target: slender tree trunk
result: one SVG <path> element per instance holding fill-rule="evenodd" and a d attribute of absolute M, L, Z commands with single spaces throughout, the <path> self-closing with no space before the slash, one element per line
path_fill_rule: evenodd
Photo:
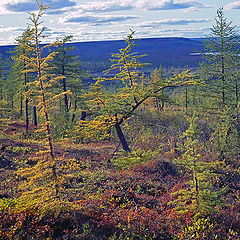
<path fill-rule="evenodd" d="M 188 109 L 188 88 L 186 85 L 185 92 L 185 108 Z"/>
<path fill-rule="evenodd" d="M 20 117 L 24 116 L 23 115 L 23 99 L 22 94 L 21 92 L 20 106 Z"/>
<path fill-rule="evenodd" d="M 28 107 L 28 101 L 27 97 L 25 101 L 25 105 L 26 119 L 26 132 L 28 132 L 29 128 L 29 120 Z"/>
<path fill-rule="evenodd" d="M 235 82 L 235 91 L 236 103 L 236 107 L 235 105 L 236 109 L 239 101 L 238 87 L 238 80 L 236 77 Z"/>
<path fill-rule="evenodd" d="M 73 112 L 72 116 L 72 120 L 70 121 L 74 122 L 75 118 L 75 114 Z"/>
<path fill-rule="evenodd" d="M 26 128 L 26 132 L 28 132 L 29 128 L 29 118 L 28 103 L 28 99 L 26 96 L 25 103 L 25 118 Z M 26 88 L 26 92 L 28 90 L 27 87 L 27 82 L 28 84 L 27 78 L 27 74 L 25 71 L 24 76 L 24 83 Z M 24 60 L 24 70 L 26 70 L 26 64 Z M 24 53 L 25 55 L 25 52 Z"/>
<path fill-rule="evenodd" d="M 66 92 L 67 90 L 66 83 L 65 72 L 65 68 L 63 64 L 62 67 L 62 76 L 64 76 L 63 81 L 63 91 Z M 65 108 L 68 113 L 69 108 L 68 103 L 68 98 L 66 94 L 65 93 L 64 98 Z"/>
<path fill-rule="evenodd" d="M 77 109 L 77 100 L 75 98 L 74 103 L 74 111 L 78 110 Z M 72 115 L 72 123 L 74 121 L 76 116 L 74 112 Z"/>
<path fill-rule="evenodd" d="M 196 158 L 194 161 L 193 177 L 195 188 L 196 196 L 197 208 L 199 208 L 199 186 L 198 179 L 196 173 L 196 167 L 197 169 L 196 162 Z M 195 158 L 195 150 L 193 147 L 193 158 Z"/>
<path fill-rule="evenodd" d="M 78 110 L 77 109 L 77 100 L 75 98 L 74 103 L 74 111 Z"/>
<path fill-rule="evenodd" d="M 225 106 L 225 79 L 223 74 L 222 77 L 222 105 Z M 224 68 L 223 71 L 224 73 Z"/>
<path fill-rule="evenodd" d="M 199 186 L 198 179 L 196 175 L 196 172 L 194 171 L 193 175 L 195 187 L 196 197 L 195 195 L 196 198 L 197 206 L 199 209 Z"/>
<path fill-rule="evenodd" d="M 162 102 L 161 107 L 161 111 L 165 110 L 164 109 L 165 103 L 163 98 L 161 101 Z M 162 96 L 164 96 L 164 89 L 161 90 Z"/>
<path fill-rule="evenodd" d="M 0 100 L 3 100 L 3 88 L 4 87 L 0 86 Z M 1 80 L 2 80 L 2 79 L 1 78 Z"/>
<path fill-rule="evenodd" d="M 47 102 L 46 104 L 45 94 L 43 86 L 43 83 L 41 79 L 41 69 L 40 62 L 39 60 L 38 67 L 39 71 L 38 72 L 38 76 L 40 84 L 40 86 L 42 94 L 42 99 L 44 111 L 45 122 L 47 137 L 49 149 L 51 160 L 53 162 L 52 169 L 52 173 L 54 178 L 56 182 L 55 187 L 55 194 L 57 198 L 58 196 L 59 191 L 58 182 L 57 184 L 58 180 L 56 170 L 55 158 L 54 156 L 53 145 L 50 128 L 49 119 L 47 108 Z"/>
<path fill-rule="evenodd" d="M 37 65 L 38 79 L 40 87 L 42 98 L 43 107 L 43 111 L 45 119 L 45 123 L 47 139 L 48 143 L 49 149 L 50 158 L 52 162 L 52 166 L 51 169 L 53 177 L 55 181 L 55 187 L 54 185 L 55 191 L 55 196 L 58 197 L 59 192 L 58 179 L 56 170 L 56 166 L 54 153 L 53 148 L 53 144 L 50 127 L 48 111 L 47 103 L 46 99 L 45 94 L 44 84 L 42 80 L 42 75 L 41 56 L 39 46 L 38 37 L 38 33 L 36 32 L 37 28 L 35 31 L 36 37 L 36 49 L 37 61 Z"/>
<path fill-rule="evenodd" d="M 125 137 L 122 131 L 121 127 L 117 122 L 115 125 L 115 128 L 117 132 L 117 134 L 119 138 L 122 145 L 123 149 L 124 150 L 128 152 L 132 152 L 131 151 L 129 147 Z"/>
<path fill-rule="evenodd" d="M 86 111 L 82 111 L 81 120 L 85 121 L 83 120 L 85 120 L 87 115 Z"/>
<path fill-rule="evenodd" d="M 224 60 L 223 49 L 223 41 L 221 41 L 221 49 L 222 53 L 220 54 L 222 54 L 221 59 L 221 65 L 222 63 L 221 69 L 222 67 L 221 72 L 222 88 L 222 104 L 224 108 L 225 104 L 225 63 L 224 65 L 225 61 L 224 62 L 225 58 Z"/>
<path fill-rule="evenodd" d="M 33 124 L 36 128 L 37 126 L 37 115 L 36 106 L 34 106 L 33 109 Z"/>
<path fill-rule="evenodd" d="M 65 93 L 64 97 L 64 101 L 66 110 L 67 112 L 69 110 L 68 101 L 67 95 Z M 66 81 L 67 80 L 63 79 L 63 88 L 64 92 L 68 91 L 66 89 Z"/>

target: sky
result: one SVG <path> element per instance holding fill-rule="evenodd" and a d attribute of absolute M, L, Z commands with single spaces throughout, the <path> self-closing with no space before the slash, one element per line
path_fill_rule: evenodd
<path fill-rule="evenodd" d="M 236 25 L 236 32 L 240 31 L 240 1 L 232 0 L 132 0 L 42 0 L 44 5 L 49 5 L 49 7 L 42 17 L 43 24 L 46 28 L 46 32 L 48 36 L 47 41 L 49 42 L 53 41 L 57 38 L 67 35 L 73 35 L 75 42 L 125 39 L 131 30 L 135 31 L 135 38 L 177 37 L 196 38 L 207 36 L 210 32 L 210 29 L 215 23 L 216 12 L 218 8 L 223 7 L 225 16 L 232 25 Z M 36 0 L 0 0 L 0 45 L 8 45 L 16 43 L 15 39 L 20 36 L 30 23 L 29 14 L 38 10 Z"/>

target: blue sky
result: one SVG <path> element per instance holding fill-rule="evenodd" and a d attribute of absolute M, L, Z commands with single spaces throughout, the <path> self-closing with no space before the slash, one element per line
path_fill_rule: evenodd
<path fill-rule="evenodd" d="M 49 35 L 48 42 L 60 37 L 69 34 L 74 36 L 75 41 L 90 41 L 107 40 L 124 39 L 129 32 L 129 29 L 136 31 L 136 37 L 142 38 L 155 37 L 202 37 L 206 35 L 210 32 L 209 28 L 214 24 L 214 18 L 216 15 L 216 10 L 220 7 L 224 7 L 225 16 L 237 26 L 237 30 L 240 30 L 240 1 L 232 0 L 134 0 L 43 0 L 43 4 L 49 4 L 50 6 L 43 18 L 43 25 L 47 27 L 47 32 Z M 29 13 L 35 11 L 37 5 L 35 0 L 1 0 L 0 5 L 0 45 L 14 44 L 16 38 L 27 28 Z"/>

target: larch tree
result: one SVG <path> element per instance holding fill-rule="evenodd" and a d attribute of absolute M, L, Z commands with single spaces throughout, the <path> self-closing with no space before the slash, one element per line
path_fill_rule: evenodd
<path fill-rule="evenodd" d="M 28 86 L 27 85 L 30 81 L 31 78 L 30 73 L 27 72 L 27 64 L 26 59 L 22 56 L 30 57 L 32 53 L 31 49 L 27 49 L 23 46 L 30 43 L 30 39 L 33 33 L 33 30 L 28 27 L 23 33 L 23 34 L 16 39 L 17 45 L 13 51 L 12 50 L 13 57 L 12 57 L 14 61 L 13 65 L 11 68 L 9 76 L 11 78 L 18 82 L 19 87 L 18 91 L 20 94 L 20 114 L 22 117 L 23 107 L 23 95 L 25 99 L 25 118 L 26 132 L 28 132 L 29 128 L 29 100 L 28 96 L 25 96 L 25 94 L 28 90 Z"/>
<path fill-rule="evenodd" d="M 33 31 L 30 40 L 27 44 L 22 44 L 22 47 L 33 52 L 31 56 L 22 55 L 22 61 L 26 61 L 26 70 L 23 71 L 34 73 L 36 78 L 33 82 L 27 84 L 30 93 L 34 92 L 37 99 L 38 104 L 37 106 L 40 110 L 41 115 L 43 119 L 42 129 L 38 129 L 45 135 L 43 142 L 46 150 L 38 151 L 35 157 L 31 157 L 35 164 L 32 166 L 18 170 L 18 174 L 25 179 L 19 186 L 19 190 L 21 194 L 19 198 L 19 206 L 21 209 L 36 210 L 41 216 L 52 215 L 56 216 L 65 210 L 69 210 L 71 203 L 68 202 L 63 185 L 71 175 L 66 173 L 66 171 L 72 171 L 72 167 L 77 169 L 74 158 L 66 160 L 62 157 L 56 157 L 54 152 L 52 135 L 51 130 L 51 125 L 50 110 L 53 100 L 63 96 L 67 92 L 63 92 L 57 95 L 49 91 L 54 83 L 55 83 L 64 77 L 56 76 L 51 73 L 53 67 L 50 65 L 57 53 L 50 50 L 55 43 L 50 45 L 41 44 L 45 37 L 44 32 L 45 28 L 40 27 L 42 14 L 47 7 L 41 4 L 39 6 L 39 12 L 30 14 L 30 19 Z M 46 54 L 45 48 L 51 51 Z"/>
<path fill-rule="evenodd" d="M 82 131 L 87 131 L 87 129 L 95 127 L 96 128 L 105 130 L 112 127 L 115 129 L 124 150 L 128 152 L 131 152 L 124 134 L 122 130 L 122 126 L 125 121 L 133 116 L 136 110 L 140 108 L 145 101 L 152 97 L 159 97 L 165 88 L 176 87 L 184 85 L 195 84 L 196 82 L 195 76 L 192 75 L 188 70 L 169 78 L 164 79 L 160 78 L 150 78 L 144 75 L 144 67 L 148 64 L 139 62 L 139 59 L 144 56 L 132 51 L 137 45 L 133 37 L 134 33 L 133 30 L 125 41 L 127 46 L 119 50 L 119 53 L 113 54 L 111 60 L 112 64 L 110 68 L 104 72 L 107 74 L 113 74 L 113 77 L 99 77 L 96 82 L 92 87 L 88 95 L 89 99 L 90 111 L 96 114 L 96 116 L 93 121 L 87 121 L 84 127 L 81 128 Z M 110 81 L 121 86 L 112 92 L 106 91 L 104 92 L 103 84 Z"/>
<path fill-rule="evenodd" d="M 19 117 L 17 99 L 18 101 L 18 96 L 19 84 L 20 84 L 18 76 L 17 76 L 15 71 L 12 71 L 13 64 L 11 60 L 7 58 L 3 61 L 2 56 L 0 56 L 0 81 L 1 101 L 1 105 L 3 106 L 5 114 L 6 117 L 10 117 L 10 113 L 11 114 L 11 118 L 14 119 Z"/>
<path fill-rule="evenodd" d="M 69 78 L 74 77 L 76 76 L 79 69 L 79 63 L 76 56 L 70 53 L 73 51 L 74 47 L 68 44 L 68 43 L 72 42 L 73 37 L 72 35 L 68 35 L 57 39 L 58 44 L 57 49 L 57 53 L 54 59 L 53 63 L 54 69 L 54 73 L 58 74 L 59 76 L 63 76 L 65 77 L 61 80 L 62 90 L 64 92 L 66 92 L 68 88 L 68 84 Z M 68 112 L 70 107 L 69 104 L 69 100 L 67 95 L 64 95 L 64 101 L 65 111 Z"/>
<path fill-rule="evenodd" d="M 214 162 L 211 160 L 207 160 L 201 155 L 202 147 L 200 141 L 198 140 L 199 132 L 197 128 L 197 122 L 198 118 L 194 116 L 190 116 L 188 120 L 190 124 L 188 129 L 183 133 L 184 144 L 180 148 L 183 153 L 181 157 L 175 160 L 175 163 L 179 166 L 184 167 L 189 174 L 190 178 L 186 183 L 185 187 L 173 193 L 174 199 L 170 204 L 174 205 L 176 212 L 180 214 L 193 213 L 196 218 L 209 214 L 215 211 L 215 207 L 221 204 L 220 194 L 224 191 L 222 190 L 216 190 L 213 184 L 214 179 L 218 178 L 217 170 L 221 163 L 221 167 L 223 162 Z"/>
<path fill-rule="evenodd" d="M 0 101 L 3 100 L 4 97 L 3 96 L 4 83 L 3 74 L 3 62 L 1 54 L 0 57 Z"/>
<path fill-rule="evenodd" d="M 204 60 L 201 64 L 201 73 L 206 83 L 203 90 L 209 94 L 207 95 L 216 101 L 217 107 L 223 107 L 226 105 L 236 105 L 239 100 L 239 96 L 238 77 L 235 75 L 239 67 L 239 56 L 240 52 L 239 47 L 239 37 L 236 32 L 236 26 L 232 26 L 232 22 L 228 22 L 224 16 L 223 9 L 221 8 L 217 10 L 217 15 L 215 19 L 215 24 L 211 29 L 211 34 L 205 38 L 204 43 L 204 49 L 203 56 Z"/>
<path fill-rule="evenodd" d="M 214 131 L 211 135 L 210 141 L 210 145 L 213 152 L 216 152 L 219 157 L 220 160 L 223 161 L 227 159 L 234 159 L 234 158 L 238 159 L 239 157 L 239 149 L 240 143 L 239 132 L 239 128 L 237 119 L 236 112 L 231 110 L 231 108 L 227 108 L 218 116 L 216 116 L 215 124 L 211 127 L 215 130 Z"/>
<path fill-rule="evenodd" d="M 77 57 L 73 52 L 75 47 L 70 43 L 74 40 L 72 35 L 67 35 L 57 39 L 58 45 L 56 49 L 57 53 L 54 59 L 53 63 L 54 69 L 54 73 L 60 76 L 64 76 L 62 80 L 59 82 L 61 86 L 60 92 L 67 92 L 67 90 L 70 90 L 72 94 L 71 97 L 65 94 L 63 99 L 64 103 L 64 110 L 67 116 L 68 116 L 71 109 L 75 112 L 78 106 L 78 100 L 82 97 L 80 96 L 83 92 L 83 88 L 82 79 L 88 77 L 88 73 L 81 70 L 80 66 L 80 62 Z M 74 112 L 73 114 L 72 121 L 76 117 Z M 69 121 L 68 117 L 66 120 Z"/>
<path fill-rule="evenodd" d="M 23 101 L 23 97 L 21 93 L 22 91 L 22 83 L 17 73 L 17 69 L 15 65 L 12 63 L 11 62 L 9 67 L 10 69 L 8 72 L 5 80 L 4 81 L 4 93 L 6 96 L 4 97 L 7 104 L 8 110 L 10 114 L 11 111 L 12 117 L 13 118 L 15 118 L 17 115 L 21 117 L 22 115 L 22 110 L 23 106 L 22 105 Z M 19 102 L 19 98 L 20 100 L 20 112 L 18 112 Z"/>
<path fill-rule="evenodd" d="M 2 111 L 6 113 L 7 110 L 7 112 L 11 109 L 12 111 L 13 97 L 13 91 L 10 87 L 7 80 L 8 78 L 7 74 L 5 74 L 5 65 L 3 61 L 2 55 L 0 55 L 0 107 Z M 6 116 L 8 115 L 4 114 L 2 115 L 6 115 Z M 11 108 L 10 106 L 11 104 Z"/>

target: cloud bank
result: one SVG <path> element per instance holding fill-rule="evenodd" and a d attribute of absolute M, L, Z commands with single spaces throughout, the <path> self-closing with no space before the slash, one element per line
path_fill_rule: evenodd
<path fill-rule="evenodd" d="M 187 25 L 195 23 L 202 23 L 207 22 L 210 20 L 208 19 L 166 19 L 162 20 L 156 21 L 151 21 L 145 22 L 139 25 L 139 27 L 151 27 L 151 28 L 155 27 L 159 27 L 161 25 L 170 25 L 174 26 L 179 25 Z"/>
<path fill-rule="evenodd" d="M 237 1 L 230 3 L 225 6 L 225 8 L 229 10 L 234 9 L 240 9 L 240 1 Z"/>
<path fill-rule="evenodd" d="M 65 8 L 74 7 L 74 9 L 82 13 L 86 13 L 95 12 L 93 13 L 105 12 L 124 11 L 136 9 L 141 9 L 153 11 L 164 10 L 175 10 L 179 9 L 200 8 L 208 7 L 207 6 L 197 1 L 193 1 L 189 0 L 188 1 L 168 0 L 126 0 L 118 1 L 120 0 L 101 1 L 87 2 L 83 3 L 79 0 L 45 0 L 43 3 L 50 6 L 50 11 L 57 13 L 56 10 L 60 10 Z M 37 10 L 37 5 L 35 1 L 31 0 L 18 0 L 14 1 L 12 0 L 8 0 L 4 2 L 6 10 L 14 12 L 29 12 Z M 64 12 L 59 12 L 60 14 Z"/>
<path fill-rule="evenodd" d="M 33 11 L 38 10 L 38 7 L 35 1 L 26 1 L 22 2 L 12 3 L 11 2 L 6 4 L 5 6 L 6 10 L 14 12 L 29 12 Z M 71 7 L 76 5 L 76 2 L 69 0 L 45 0 L 44 3 L 44 5 L 49 5 L 50 9 L 49 10 L 50 13 L 53 9 L 54 11 L 62 9 L 67 7 Z"/>
<path fill-rule="evenodd" d="M 200 3 L 201 2 L 193 1 L 183 1 L 165 0 L 154 1 L 148 0 L 137 0 L 136 3 L 136 7 L 145 9 L 150 10 L 171 10 L 184 9 L 196 7 L 198 8 L 202 8 L 207 7 L 207 6 Z"/>
<path fill-rule="evenodd" d="M 69 18 L 65 18 L 64 17 L 63 22 L 72 23 L 86 23 L 94 25 L 98 25 L 110 23 L 115 22 L 123 22 L 129 20 L 135 19 L 138 17 L 134 16 L 106 16 L 102 17 L 90 16 L 76 16 L 74 17 Z"/>

